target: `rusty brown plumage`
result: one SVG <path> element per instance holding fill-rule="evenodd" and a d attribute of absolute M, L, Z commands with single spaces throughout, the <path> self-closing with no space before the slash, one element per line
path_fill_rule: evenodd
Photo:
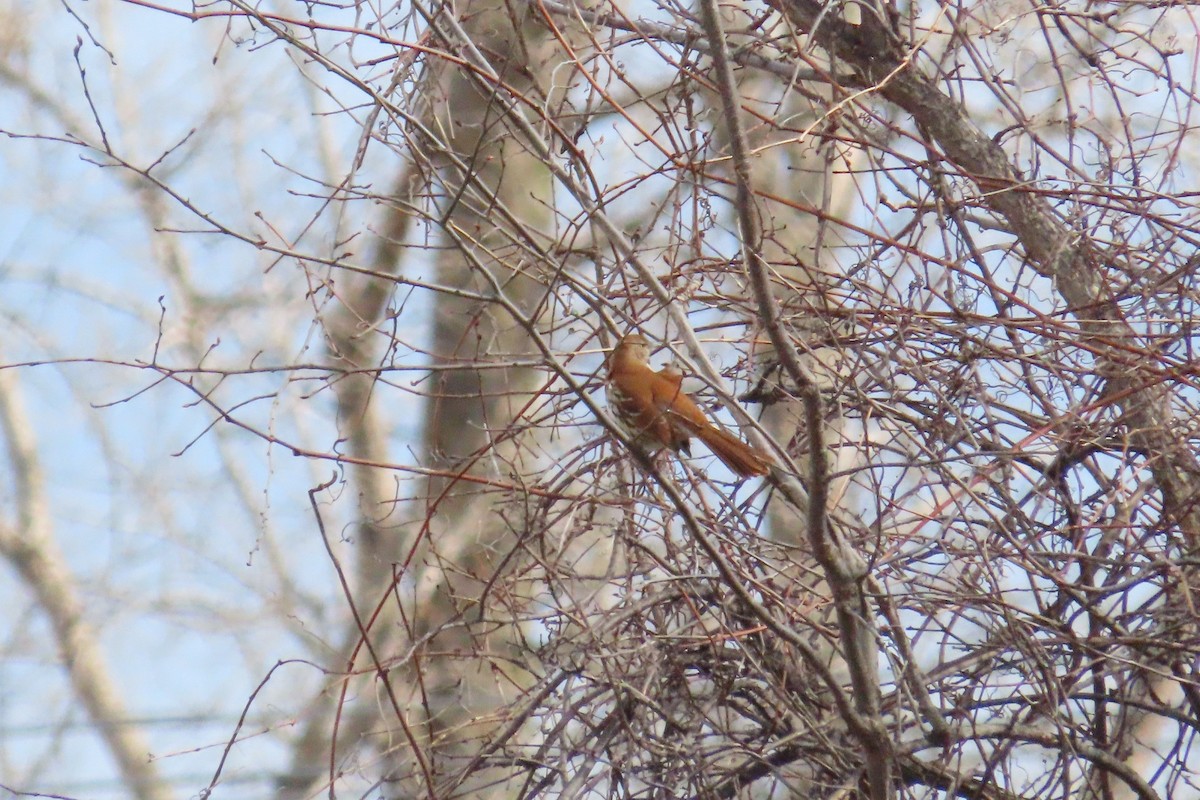
<path fill-rule="evenodd" d="M 607 385 L 608 405 L 626 435 L 651 450 L 665 448 L 690 454 L 690 438 L 698 437 L 731 471 L 742 477 L 766 474 L 772 462 L 766 454 L 732 434 L 712 424 L 705 413 L 682 389 L 682 373 L 670 366 L 656 373 L 649 364 L 649 345 L 644 337 L 636 333 L 628 333 L 609 354 Z"/>

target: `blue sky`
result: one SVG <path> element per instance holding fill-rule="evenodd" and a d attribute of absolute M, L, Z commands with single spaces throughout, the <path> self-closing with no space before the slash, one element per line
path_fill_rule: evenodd
<path fill-rule="evenodd" d="M 350 87 L 309 64 L 310 82 L 281 45 L 236 25 L 230 42 L 220 19 L 198 23 L 108 0 L 68 5 L 90 27 L 90 34 L 60 4 L 18 2 L 8 60 L 20 74 L 0 82 L 0 170 L 0 363 L 39 363 L 19 369 L 21 389 L 42 461 L 57 538 L 127 703 L 182 798 L 204 788 L 249 694 L 281 658 L 325 661 L 344 620 L 339 588 L 309 510 L 306 492 L 336 471 L 331 461 L 305 459 L 214 419 L 194 393 L 145 366 L 157 348 L 161 366 L 238 369 L 323 360 L 325 350 L 309 291 L 327 272 L 204 230 L 208 225 L 173 200 L 147 203 L 138 183 L 103 154 L 74 53 L 76 48 L 96 111 L 116 154 L 138 166 L 152 165 L 186 199 L 251 238 L 291 242 L 320 257 L 352 251 L 361 263 L 367 238 L 339 239 L 374 222 L 378 210 L 368 202 L 347 203 L 335 214 L 314 197 L 347 174 L 361 134 L 358 112 L 334 113 L 362 100 Z M 0 783 L 98 799 L 124 796 L 99 742 L 71 703 L 45 621 L 11 571 L 0 584 L 0 601 L 10 610 L 0 628 Z M 338 447 L 332 392 L 318 380 L 283 370 L 229 376 L 214 394 L 247 422 L 290 442 L 325 453 Z M 315 668 L 293 663 L 278 670 L 255 705 L 248 730 L 284 725 L 284 735 L 262 735 L 239 747 L 223 781 L 225 798 L 262 797 L 269 770 L 283 766 L 287 729 L 321 679 Z M 613 185 L 662 162 L 661 154 L 629 146 L 628 131 L 604 121 L 587 132 Z M 419 442 L 419 399 L 397 389 L 384 408 L 398 460 Z M 1025 82 L 1025 113 L 1044 118 L 1051 139 L 1062 108 L 1046 75 L 1017 64 L 1009 78 Z M 340 483 L 327 498 L 328 529 L 342 558 L 353 559 L 353 544 L 346 541 L 354 494 Z M 897 303 L 937 281 L 937 269 L 906 259 L 888 297 Z M 396 167 L 392 151 L 375 146 L 356 180 L 383 192 Z M 401 343 L 420 343 L 430 297 L 416 294 L 396 324 Z M 1139 137 L 1173 129 L 1171 105 L 1151 102 L 1131 122 Z M 860 201 L 884 229 L 897 230 L 912 216 L 883 209 L 874 186 L 864 178 Z M 669 174 L 614 202 L 618 211 L 633 216 Z M 0 511 L 16 505 L 8 461 L 0 461 Z M 1110 99 L 1095 95 L 1070 98 L 1079 109 L 1107 114 Z M 708 230 L 707 246 L 731 257 L 733 238 Z M 1049 281 L 1029 279 L 1029 294 L 1056 304 Z M 336 58 L 365 61 L 385 51 L 335 49 Z M 1193 173 L 1187 160 L 1163 185 L 1184 185 Z M 1160 156 L 1142 164 L 1152 179 L 1169 163 Z M 369 77 L 384 82 L 391 76 L 385 61 Z M 985 248 L 1005 238 L 984 233 L 978 239 Z M 210 373 L 193 378 L 206 389 L 216 382 Z M 414 260 L 407 265 L 419 277 L 428 265 Z M 1048 167 L 1044 177 L 1077 178 Z M 84 138 L 91 148 L 54 138 Z M 398 386 L 419 376 L 393 375 Z M 995 111 L 979 102 L 981 119 Z"/>

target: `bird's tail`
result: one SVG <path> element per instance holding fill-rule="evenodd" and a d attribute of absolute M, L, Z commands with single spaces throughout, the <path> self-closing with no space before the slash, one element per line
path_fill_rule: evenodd
<path fill-rule="evenodd" d="M 694 432 L 710 450 L 732 471 L 741 477 L 747 477 L 767 474 L 772 461 L 764 452 L 740 440 L 737 436 L 718 428 L 710 426 Z"/>

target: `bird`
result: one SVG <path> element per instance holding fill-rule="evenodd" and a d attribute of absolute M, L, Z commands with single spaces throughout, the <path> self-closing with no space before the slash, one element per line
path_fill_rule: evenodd
<path fill-rule="evenodd" d="M 652 452 L 666 449 L 691 455 L 690 441 L 693 436 L 700 439 L 731 471 L 743 478 L 767 474 L 772 461 L 764 452 L 744 442 L 733 434 L 714 425 L 695 401 L 682 390 L 683 373 L 671 365 L 655 372 L 648 362 L 650 350 L 646 337 L 631 331 L 620 340 L 607 359 L 606 397 L 614 420 L 628 438 Z"/>

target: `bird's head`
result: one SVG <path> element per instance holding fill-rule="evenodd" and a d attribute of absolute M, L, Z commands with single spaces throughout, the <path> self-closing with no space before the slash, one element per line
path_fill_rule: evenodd
<path fill-rule="evenodd" d="M 645 337 L 638 333 L 632 332 L 626 334 L 618 343 L 611 354 L 614 360 L 619 357 L 638 362 L 648 362 L 650 353 L 649 343 Z"/>

